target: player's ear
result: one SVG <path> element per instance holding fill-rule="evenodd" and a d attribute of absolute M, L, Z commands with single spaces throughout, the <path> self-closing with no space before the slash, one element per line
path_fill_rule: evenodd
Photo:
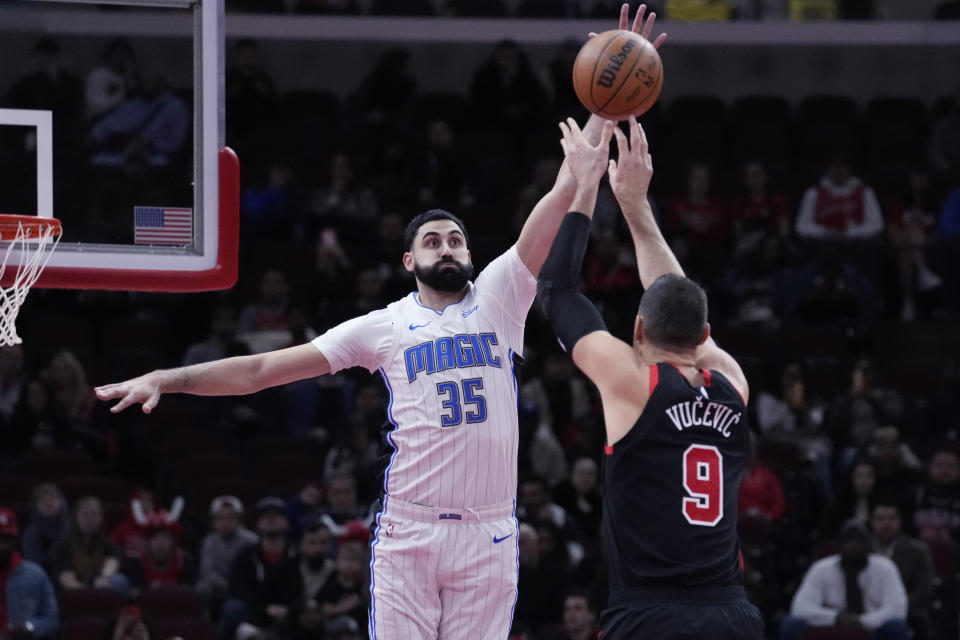
<path fill-rule="evenodd" d="M 402 261 L 405 268 L 408 272 L 414 272 L 414 258 L 412 252 L 405 252 L 402 257 Z"/>
<path fill-rule="evenodd" d="M 643 321 L 642 316 L 638 313 L 635 320 L 634 333 L 634 342 L 638 344 L 644 342 Z"/>
<path fill-rule="evenodd" d="M 703 334 L 699 342 L 698 341 L 698 346 L 702 345 L 709 339 L 710 335 L 710 324 L 706 323 Z"/>

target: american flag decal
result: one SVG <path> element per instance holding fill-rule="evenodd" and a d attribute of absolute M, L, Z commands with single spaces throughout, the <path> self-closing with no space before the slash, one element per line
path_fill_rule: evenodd
<path fill-rule="evenodd" d="M 172 245 L 187 245 L 193 243 L 193 210 L 188 208 L 152 207 L 138 206 L 134 208 L 134 244 Z"/>

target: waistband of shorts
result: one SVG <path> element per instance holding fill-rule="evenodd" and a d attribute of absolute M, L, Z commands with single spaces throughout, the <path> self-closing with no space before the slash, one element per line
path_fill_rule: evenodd
<path fill-rule="evenodd" d="M 655 602 L 668 602 L 678 604 L 721 604 L 747 600 L 746 593 L 742 586 L 736 585 L 728 586 L 680 587 L 652 586 L 643 586 L 620 589 L 610 593 L 609 602 L 610 607 Z"/>
<path fill-rule="evenodd" d="M 498 521 L 513 517 L 515 513 L 515 500 L 496 504 L 479 506 L 470 508 L 434 507 L 411 503 L 386 495 L 383 499 L 382 515 L 399 516 L 422 522 L 431 522 L 452 523 Z"/>

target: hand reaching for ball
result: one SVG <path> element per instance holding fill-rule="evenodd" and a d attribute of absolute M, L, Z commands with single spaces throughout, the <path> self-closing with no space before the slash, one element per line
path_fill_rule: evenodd
<path fill-rule="evenodd" d="M 628 119 L 629 139 L 618 127 L 615 132 L 618 150 L 618 158 L 609 160 L 608 174 L 612 190 L 619 203 L 642 202 L 647 196 L 647 192 L 653 173 L 653 166 L 648 143 L 645 133 L 635 117 L 631 115 Z"/>
<path fill-rule="evenodd" d="M 559 123 L 563 136 L 560 142 L 571 174 L 579 187 L 588 187 L 597 185 L 607 167 L 609 155 L 609 143 L 615 127 L 613 121 L 605 121 L 598 144 L 592 145 L 584 136 L 576 121 L 572 118 L 567 118 L 566 122 Z"/>
<path fill-rule="evenodd" d="M 578 54 L 573 67 L 572 79 L 575 91 L 582 104 L 592 113 L 608 119 L 623 120 L 629 115 L 640 115 L 652 107 L 660 94 L 663 84 L 663 65 L 657 50 L 667 37 L 661 33 L 653 42 L 649 40 L 657 16 L 652 11 L 645 21 L 646 5 L 641 5 L 638 9 L 631 28 L 629 28 L 629 5 L 625 4 L 621 8 L 619 28 L 598 34 L 592 33 Z"/>
<path fill-rule="evenodd" d="M 638 7 L 631 30 L 647 40 L 652 32 L 656 19 L 656 12 L 651 12 L 644 23 L 644 16 L 646 12 L 647 6 L 643 4 Z M 619 29 L 623 30 L 627 30 L 629 26 L 629 4 L 624 3 L 621 7 L 619 23 Z M 661 33 L 652 42 L 653 48 L 659 48 L 667 37 L 667 33 Z M 593 38 L 599 34 L 592 32 L 588 34 L 588 38 Z"/>

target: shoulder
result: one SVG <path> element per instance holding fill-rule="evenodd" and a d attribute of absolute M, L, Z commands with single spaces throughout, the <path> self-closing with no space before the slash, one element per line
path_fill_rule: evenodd
<path fill-rule="evenodd" d="M 869 557 L 869 567 L 884 572 L 894 572 L 898 573 L 898 569 L 893 561 L 885 556 L 873 553 Z"/>
<path fill-rule="evenodd" d="M 13 575 L 19 575 L 22 579 L 37 580 L 48 580 L 46 573 L 40 565 L 30 560 L 22 559 Z"/>
<path fill-rule="evenodd" d="M 839 555 L 834 554 L 820 559 L 813 562 L 808 570 L 808 575 L 820 576 L 835 571 L 839 565 Z"/>

